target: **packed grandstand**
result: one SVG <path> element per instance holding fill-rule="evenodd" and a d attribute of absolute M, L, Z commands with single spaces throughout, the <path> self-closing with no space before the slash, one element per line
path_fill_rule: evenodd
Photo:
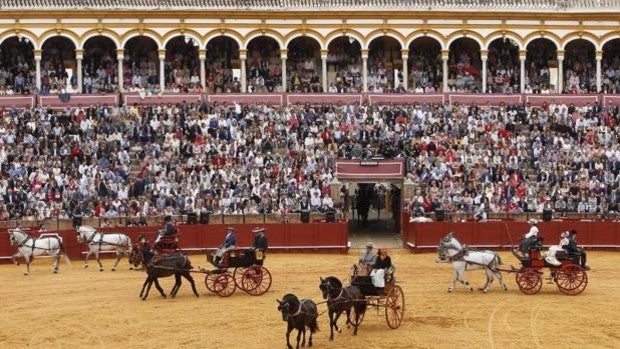
<path fill-rule="evenodd" d="M 0 1 L 0 10 L 8 16 L 0 33 L 0 117 L 0 219 L 48 219 L 82 215 L 86 217 L 154 216 L 208 212 L 215 214 L 290 213 L 308 209 L 322 213 L 332 208 L 347 211 L 352 205 L 329 188 L 337 181 L 334 163 L 338 159 L 399 158 L 406 162 L 406 178 L 417 187 L 405 207 L 416 215 L 441 210 L 451 213 L 541 212 L 547 210 L 600 214 L 618 210 L 620 163 L 618 135 L 619 107 L 601 97 L 620 92 L 620 41 L 616 22 L 597 17 L 596 10 L 618 8 L 618 1 L 474 1 L 375 0 L 371 1 L 88 1 Z M 550 95 L 543 103 L 459 104 L 448 99 L 441 102 L 381 103 L 349 103 L 327 102 L 280 105 L 239 101 L 238 94 L 377 94 L 428 95 L 448 93 Z M 137 94 L 142 100 L 137 104 L 69 103 L 79 95 L 115 95 Z M 52 109 L 35 103 L 19 108 L 11 104 L 13 95 L 60 96 L 64 104 Z M 190 101 L 170 103 L 154 97 L 191 94 L 232 95 L 228 102 Z M 500 21 L 481 14 L 481 20 L 462 19 L 461 11 L 499 12 Z M 582 94 L 595 96 L 595 100 L 573 104 L 553 96 Z M 534 21 L 509 13 L 513 9 L 533 9 Z M 24 8 L 43 11 L 37 16 L 16 18 L 17 11 Z M 574 21 L 569 14 L 578 12 L 601 22 Z M 158 12 L 167 9 L 187 11 L 187 18 Z M 325 20 L 306 14 L 317 8 L 326 9 Z M 340 18 L 339 11 L 357 12 L 352 19 Z M 119 21 L 100 15 L 119 10 Z M 75 7 L 82 8 L 66 18 L 57 18 Z M 360 10 L 376 10 L 377 20 Z M 278 13 L 275 19 L 266 19 L 270 9 Z M 545 22 L 544 16 L 552 13 L 559 18 Z M 191 16 L 191 11 L 207 16 L 207 20 Z M 254 21 L 238 14 L 246 9 Z M 401 9 L 411 10 L 399 19 Z M 226 11 L 226 19 L 216 13 Z"/>

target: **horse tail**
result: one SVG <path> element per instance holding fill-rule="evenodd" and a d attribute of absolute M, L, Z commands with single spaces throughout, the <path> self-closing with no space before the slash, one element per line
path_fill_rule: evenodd
<path fill-rule="evenodd" d="M 127 250 L 129 253 L 132 249 L 132 245 L 131 238 L 127 235 L 125 235 L 127 239 Z"/>
<path fill-rule="evenodd" d="M 59 245 L 59 249 L 60 253 L 65 261 L 67 265 L 71 265 L 70 259 L 69 258 L 66 252 L 63 242 L 59 239 L 58 238 Z"/>
<path fill-rule="evenodd" d="M 313 334 L 319 331 L 318 322 L 317 320 L 319 315 L 317 307 L 315 303 L 311 301 L 307 301 L 308 304 L 311 310 L 311 314 L 312 313 L 317 316 L 312 316 L 312 317 L 308 319 L 308 323 L 307 325 L 311 333 Z"/>

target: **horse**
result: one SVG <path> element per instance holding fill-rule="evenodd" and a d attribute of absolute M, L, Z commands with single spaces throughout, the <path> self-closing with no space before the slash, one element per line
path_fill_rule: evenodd
<path fill-rule="evenodd" d="M 56 236 L 48 236 L 35 239 L 19 228 L 8 230 L 10 243 L 13 246 L 17 246 L 18 252 L 12 256 L 12 261 L 17 265 L 19 265 L 15 258 L 23 255 L 28 270 L 23 275 L 29 275 L 30 271 L 29 267 L 31 257 L 39 256 L 46 254 L 50 256 L 54 259 L 53 268 L 53 273 L 58 273 L 60 256 L 63 256 L 68 265 L 70 265 L 70 261 L 65 252 L 64 246 L 60 237 Z"/>
<path fill-rule="evenodd" d="M 484 293 L 488 292 L 495 276 L 497 277 L 502 288 L 505 292 L 507 289 L 498 266 L 502 264 L 500 256 L 496 253 L 488 250 L 482 251 L 469 251 L 450 233 L 439 241 L 437 263 L 451 263 L 454 269 L 454 273 L 451 285 L 447 291 L 450 292 L 454 291 L 456 281 L 460 281 L 463 285 L 471 291 L 473 290 L 465 276 L 465 270 L 477 270 L 484 269 L 487 277 L 486 283 L 478 289 Z"/>
<path fill-rule="evenodd" d="M 358 287 L 354 286 L 343 287 L 341 281 L 335 277 L 331 276 L 324 279 L 320 277 L 320 283 L 319 288 L 322 293 L 323 298 L 327 300 L 328 311 L 330 320 L 330 336 L 329 340 L 333 342 L 334 332 L 334 327 L 340 334 L 341 330 L 337 325 L 337 321 L 343 312 L 346 313 L 347 318 L 346 325 L 348 329 L 352 324 L 354 328 L 353 335 L 357 335 L 358 326 L 366 309 L 366 303 L 363 295 Z M 350 314 L 352 307 L 355 311 L 355 321 L 351 322 Z"/>
<path fill-rule="evenodd" d="M 84 269 L 88 268 L 88 260 L 91 254 L 95 253 L 96 260 L 100 267 L 99 271 L 103 271 L 103 267 L 100 261 L 99 254 L 103 251 L 116 251 L 116 258 L 115 263 L 111 270 L 115 271 L 118 264 L 123 254 L 127 254 L 128 258 L 132 247 L 131 240 L 127 235 L 119 233 L 106 234 L 98 232 L 93 228 L 89 226 L 81 226 L 76 229 L 77 242 L 86 243 L 90 249 L 86 255 Z M 130 265 L 130 269 L 132 269 L 131 264 Z"/>
<path fill-rule="evenodd" d="M 317 322 L 318 314 L 317 305 L 311 300 L 305 299 L 299 300 L 294 294 L 285 294 L 281 301 L 277 299 L 278 309 L 282 314 L 283 321 L 287 321 L 287 330 L 286 334 L 287 348 L 292 349 L 289 339 L 291 333 L 295 328 L 298 331 L 296 348 L 299 349 L 300 337 L 303 336 L 303 340 L 301 346 L 304 347 L 306 342 L 306 327 L 310 332 L 308 343 L 309 348 L 313 345 L 312 339 L 312 335 L 318 331 L 318 326 Z"/>
<path fill-rule="evenodd" d="M 141 249 L 136 249 L 134 253 L 138 254 L 142 257 L 133 257 L 132 260 L 137 261 L 143 265 L 146 269 L 147 277 L 144 283 L 139 296 L 142 300 L 146 300 L 151 287 L 153 283 L 162 296 L 162 297 L 167 298 L 157 279 L 164 277 L 175 276 L 175 283 L 170 293 L 171 298 L 175 297 L 182 283 L 181 276 L 189 281 L 195 296 L 200 297 L 196 289 L 194 280 L 190 273 L 193 268 L 189 259 L 184 255 L 180 253 L 176 253 L 171 255 L 159 256 L 157 261 L 153 261 L 154 254 L 143 255 Z"/>

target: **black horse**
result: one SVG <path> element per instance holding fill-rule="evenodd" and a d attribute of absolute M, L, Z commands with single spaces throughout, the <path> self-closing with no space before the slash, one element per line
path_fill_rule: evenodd
<path fill-rule="evenodd" d="M 290 334 L 295 328 L 298 331 L 296 348 L 299 349 L 300 337 L 303 335 L 302 347 L 304 347 L 306 342 L 306 326 L 310 332 L 308 343 L 310 347 L 313 345 L 312 339 L 312 335 L 318 331 L 318 323 L 317 325 L 318 312 L 316 304 L 311 300 L 303 299 L 300 301 L 294 294 L 286 294 L 282 299 L 282 301 L 278 300 L 278 310 L 282 313 L 283 321 L 286 321 L 288 325 L 286 334 L 287 346 L 290 349 L 294 348 L 290 344 L 289 340 Z"/>
<path fill-rule="evenodd" d="M 182 283 L 181 276 L 189 281 L 195 296 L 199 297 L 194 281 L 189 271 L 193 268 L 189 259 L 185 256 L 179 253 L 159 257 L 156 262 L 152 261 L 154 254 L 147 254 L 143 255 L 139 249 L 132 252 L 142 255 L 142 259 L 132 255 L 132 259 L 134 263 L 139 260 L 146 269 L 147 274 L 147 278 L 144 283 L 139 296 L 145 301 L 153 283 L 162 296 L 162 297 L 167 298 L 157 279 L 164 277 L 175 276 L 175 283 L 170 293 L 171 297 L 175 297 Z"/>
<path fill-rule="evenodd" d="M 334 327 L 338 332 L 342 332 L 337 325 L 337 320 L 344 311 L 347 317 L 346 325 L 348 329 L 352 324 L 354 328 L 353 335 L 357 335 L 358 326 L 362 319 L 366 309 L 366 303 L 363 295 L 358 287 L 352 286 L 343 287 L 341 281 L 335 277 L 331 276 L 324 279 L 321 277 L 319 287 L 322 293 L 323 298 L 327 300 L 328 311 L 330 320 L 330 341 L 333 341 L 334 331 Z M 355 312 L 355 319 L 351 322 L 351 312 L 352 308 Z"/>

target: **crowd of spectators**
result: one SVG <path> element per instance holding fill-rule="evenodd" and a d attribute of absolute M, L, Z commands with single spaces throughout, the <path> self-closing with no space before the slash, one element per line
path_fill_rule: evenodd
<path fill-rule="evenodd" d="M 605 109 L 597 105 L 582 107 L 556 105 L 552 102 L 545 107 L 513 106 L 494 108 L 449 105 L 385 106 L 336 105 L 276 107 L 253 105 L 182 104 L 120 107 L 98 106 L 60 111 L 38 109 L 0 111 L 0 219 L 30 219 L 65 218 L 77 214 L 110 218 L 121 216 L 142 217 L 194 212 L 209 212 L 218 214 L 287 213 L 306 209 L 324 211 L 339 206 L 331 199 L 329 186 L 334 177 L 334 160 L 338 158 L 362 158 L 378 155 L 388 158 L 406 158 L 407 175 L 419 188 L 409 207 L 413 211 L 431 211 L 441 208 L 451 212 L 475 213 L 477 209 L 492 212 L 540 212 L 545 206 L 560 211 L 597 212 L 617 211 L 620 200 L 620 149 L 617 131 L 620 119 L 619 107 Z"/>
<path fill-rule="evenodd" d="M 411 92 L 418 93 L 430 93 L 441 92 L 442 88 L 442 70 L 441 51 L 427 50 L 414 50 L 409 53 L 408 66 L 410 70 L 408 75 L 409 81 L 408 85 Z"/>
<path fill-rule="evenodd" d="M 104 93 L 113 93 L 117 91 L 118 69 L 116 55 L 114 46 L 97 45 L 93 45 L 85 49 L 83 61 L 83 80 L 82 85 L 83 93 L 93 94 Z"/>
<path fill-rule="evenodd" d="M 328 69 L 328 75 L 335 76 L 329 80 L 328 92 L 333 93 L 352 93 L 361 92 L 363 87 L 362 73 L 361 49 L 358 42 L 353 41 L 339 40 L 331 43 L 327 59 Z"/>
<path fill-rule="evenodd" d="M 518 46 L 512 44 L 510 40 L 506 39 L 497 45 L 492 45 L 489 47 L 487 64 L 488 69 L 487 78 L 487 92 L 492 93 L 519 93 L 519 81 L 520 67 Z"/>
<path fill-rule="evenodd" d="M 448 86 L 451 92 L 472 92 L 476 93 L 481 91 L 481 85 L 480 81 L 481 75 L 478 68 L 476 66 L 476 62 L 479 62 L 479 57 L 474 57 L 473 54 L 478 54 L 468 49 L 464 45 L 460 47 L 459 43 L 454 43 L 457 47 L 451 52 L 451 56 L 449 60 L 449 67 Z"/>
<path fill-rule="evenodd" d="M 602 64 L 602 93 L 620 93 L 620 56 L 616 54 L 611 56 L 611 58 L 604 57 Z"/>
<path fill-rule="evenodd" d="M 596 71 L 594 49 L 590 50 L 588 46 L 574 44 L 573 46 L 567 46 L 565 55 L 564 68 L 564 92 L 573 94 L 582 93 L 596 93 Z"/>
<path fill-rule="evenodd" d="M 36 89 L 33 46 L 26 38 L 21 39 L 11 38 L 4 42 L 0 51 L 0 95 L 27 94 L 32 92 Z"/>

